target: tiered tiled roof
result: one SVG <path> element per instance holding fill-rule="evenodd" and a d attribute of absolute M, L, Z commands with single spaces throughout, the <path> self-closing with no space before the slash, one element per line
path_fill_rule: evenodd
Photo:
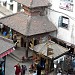
<path fill-rule="evenodd" d="M 41 15 L 35 16 L 29 16 L 24 13 L 25 12 L 20 12 L 18 13 L 17 13 L 13 15 L 8 16 L 0 19 L 0 22 L 9 27 L 22 34 L 26 36 L 37 35 L 35 34 L 40 34 L 48 32 L 51 32 L 56 30 L 56 28 L 52 22 L 48 20 L 50 19 L 47 18 L 47 16 L 39 16 Z"/>
<path fill-rule="evenodd" d="M 30 8 L 38 7 L 42 6 L 40 7 L 44 6 L 48 6 L 48 2 L 49 4 L 48 0 L 15 0 L 15 1 L 24 5 Z"/>

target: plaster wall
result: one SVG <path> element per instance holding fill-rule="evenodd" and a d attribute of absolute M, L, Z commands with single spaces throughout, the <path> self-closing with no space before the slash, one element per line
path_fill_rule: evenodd
<path fill-rule="evenodd" d="M 48 15 L 49 20 L 51 20 L 55 26 L 56 26 L 58 31 L 57 32 L 57 38 L 58 38 L 70 43 L 75 44 L 75 15 L 74 17 L 75 10 L 75 6 L 73 6 L 73 11 L 69 11 L 62 9 L 59 8 L 60 2 L 60 0 L 54 1 L 56 0 L 52 0 L 48 1 L 51 2 L 52 6 L 48 8 L 48 12 L 47 17 Z M 68 28 L 59 27 L 58 25 L 59 19 L 60 16 L 64 16 L 69 18 L 69 21 Z M 75 4 L 75 0 L 73 0 L 73 4 Z"/>
<path fill-rule="evenodd" d="M 17 13 L 19 9 L 18 10 L 18 6 L 19 4 L 14 0 L 6 0 L 2 1 L 2 0 L 0 2 L 1 2 L 0 5 L 3 6 L 5 6 L 2 4 L 6 2 L 6 4 L 5 8 L 12 11 L 13 13 Z M 11 7 L 12 5 L 12 10 L 10 9 Z"/>

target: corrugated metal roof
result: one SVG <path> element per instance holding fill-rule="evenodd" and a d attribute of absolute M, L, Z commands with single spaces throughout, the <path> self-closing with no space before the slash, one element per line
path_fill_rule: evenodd
<path fill-rule="evenodd" d="M 35 34 L 40 34 L 48 32 L 51 32 L 57 30 L 53 23 L 50 21 L 49 20 L 47 17 L 48 16 L 39 16 L 41 15 L 35 16 L 29 16 L 24 13 L 24 12 L 21 12 L 17 13 L 13 15 L 5 17 L 0 19 L 0 22 L 9 27 L 22 34 L 26 36 L 37 35 Z"/>
<path fill-rule="evenodd" d="M 15 0 L 15 1 L 24 5 L 31 8 L 44 6 L 48 6 L 48 2 L 49 4 L 48 0 Z"/>

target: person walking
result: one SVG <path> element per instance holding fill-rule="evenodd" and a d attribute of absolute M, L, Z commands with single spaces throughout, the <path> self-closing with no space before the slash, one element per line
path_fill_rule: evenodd
<path fill-rule="evenodd" d="M 13 67 L 15 67 L 15 75 L 20 75 L 21 71 L 21 67 L 20 67 L 19 63 Z"/>
<path fill-rule="evenodd" d="M 21 75 L 25 75 L 25 73 L 27 69 L 26 65 L 22 65 L 21 74 Z"/>
<path fill-rule="evenodd" d="M 15 48 L 17 48 L 17 36 L 18 35 L 14 34 L 13 41 L 15 45 Z"/>

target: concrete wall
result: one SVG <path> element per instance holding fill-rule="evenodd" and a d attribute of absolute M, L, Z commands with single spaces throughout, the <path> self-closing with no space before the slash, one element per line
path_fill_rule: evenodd
<path fill-rule="evenodd" d="M 59 8 L 60 2 L 60 0 L 54 1 L 56 0 L 50 0 L 50 1 L 52 5 L 53 6 L 49 7 L 47 17 L 48 15 L 49 20 L 51 20 L 57 28 L 58 29 L 57 36 L 58 38 L 73 44 L 75 44 L 75 18 L 74 14 L 75 12 L 75 6 L 73 7 L 73 11 L 69 11 L 62 9 Z M 58 24 L 59 16 L 64 16 L 69 18 L 69 24 L 67 30 L 66 28 L 58 27 Z M 75 2 L 75 0 L 73 0 L 73 5 Z"/>
<path fill-rule="evenodd" d="M 5 5 L 6 9 L 10 10 L 14 13 L 18 12 L 19 8 L 18 10 L 18 6 L 19 4 L 13 0 L 1 0 L 1 4 L 0 2 L 1 6 L 5 6 L 2 4 L 6 2 L 6 7 Z M 10 9 L 11 7 L 11 5 L 13 9 L 12 10 Z"/>

